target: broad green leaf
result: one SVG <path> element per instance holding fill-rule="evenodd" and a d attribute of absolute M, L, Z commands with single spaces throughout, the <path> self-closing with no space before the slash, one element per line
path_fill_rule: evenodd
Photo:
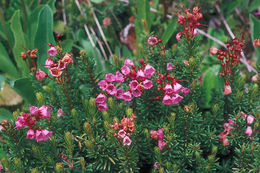
<path fill-rule="evenodd" d="M 140 25 L 144 27 L 143 28 L 144 30 L 147 29 L 143 25 L 143 21 L 146 21 L 148 32 L 150 31 L 151 22 L 150 19 L 151 21 L 150 14 L 150 8 L 149 1 L 145 0 L 137 0 L 136 3 L 137 3 L 136 8 L 137 6 L 137 19 L 139 23 L 139 25 Z"/>
<path fill-rule="evenodd" d="M 218 74 L 220 69 L 220 65 L 214 65 L 206 71 L 203 80 L 203 88 L 204 104 L 201 106 L 205 108 L 210 108 L 210 102 L 212 101 L 213 91 L 221 91 L 221 87 L 224 87 L 223 79 L 222 81 Z"/>
<path fill-rule="evenodd" d="M 61 46 L 63 50 L 63 51 L 68 52 L 70 52 L 72 49 L 72 45 L 73 47 L 74 41 L 72 40 L 66 40 L 62 42 L 61 41 Z"/>
<path fill-rule="evenodd" d="M 11 30 L 13 33 L 14 39 L 14 43 L 13 52 L 17 65 L 19 69 L 22 73 L 22 75 L 24 75 L 28 73 L 29 71 L 25 63 L 20 56 L 21 54 L 21 52 L 25 51 L 22 46 L 27 47 L 25 39 L 23 30 L 22 29 L 21 20 L 20 16 L 21 18 L 20 10 L 17 10 L 14 14 L 11 19 Z"/>
<path fill-rule="evenodd" d="M 260 6 L 260 1 L 259 0 L 255 0 L 251 2 L 249 8 L 249 10 L 250 12 L 256 9 Z"/>
<path fill-rule="evenodd" d="M 56 12 L 56 9 L 55 4 L 56 0 L 49 0 L 48 5 L 52 10 L 53 14 L 57 13 Z"/>
<path fill-rule="evenodd" d="M 35 47 L 38 48 L 39 52 L 39 54 L 37 64 L 39 65 L 44 63 L 48 56 L 47 52 L 48 50 L 48 43 L 51 43 L 56 44 L 54 43 L 53 32 L 53 15 L 52 11 L 50 7 L 46 5 L 42 10 L 39 17 L 39 21 L 37 30 L 34 42 Z"/>
<path fill-rule="evenodd" d="M 173 17 L 168 25 L 166 31 L 163 33 L 162 38 L 161 36 L 164 45 L 168 43 L 169 40 L 172 36 L 174 32 L 175 32 L 178 25 L 177 24 L 177 18 L 175 17 Z"/>
<path fill-rule="evenodd" d="M 13 78 L 17 78 L 18 76 L 17 71 L 15 66 L 11 60 L 5 48 L 2 44 L 0 41 L 0 43 L 0 71 L 1 71 L 5 73 L 9 76 Z"/>
<path fill-rule="evenodd" d="M 10 86 L 24 99 L 30 103 L 33 103 L 35 100 L 34 89 L 31 82 L 29 78 L 22 78 L 20 79 L 15 80 L 11 81 L 10 82 Z"/>
<path fill-rule="evenodd" d="M 8 110 L 4 108 L 0 108 L 0 122 L 5 119 L 11 120 L 12 118 L 12 113 Z"/>
<path fill-rule="evenodd" d="M 102 0 L 91 0 L 91 2 L 98 4 L 99 4 L 104 1 Z"/>
<path fill-rule="evenodd" d="M 253 41 L 258 38 L 259 40 L 260 38 L 260 20 L 256 18 L 252 15 L 248 16 L 250 17 L 250 25 L 251 33 L 252 41 Z M 258 59 L 257 61 L 259 64 L 260 58 L 260 47 L 255 47 L 255 48 L 257 55 Z"/>

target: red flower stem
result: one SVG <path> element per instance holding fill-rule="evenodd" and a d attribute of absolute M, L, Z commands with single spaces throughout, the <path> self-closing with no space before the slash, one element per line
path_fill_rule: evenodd
<path fill-rule="evenodd" d="M 28 65 L 27 61 L 25 60 L 26 65 L 28 68 L 31 73 L 31 69 Z"/>
<path fill-rule="evenodd" d="M 47 77 L 52 80 L 56 82 L 56 80 L 52 78 L 48 75 Z"/>

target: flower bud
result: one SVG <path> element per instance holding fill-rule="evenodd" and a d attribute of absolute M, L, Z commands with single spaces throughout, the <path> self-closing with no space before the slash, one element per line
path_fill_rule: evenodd
<path fill-rule="evenodd" d="M 31 173 L 40 173 L 39 169 L 38 171 L 37 168 L 32 168 L 31 171 Z"/>
<path fill-rule="evenodd" d="M 91 109 L 95 109 L 96 107 L 95 98 L 90 98 L 89 103 L 90 110 Z"/>
<path fill-rule="evenodd" d="M 212 150 L 212 154 L 215 155 L 217 154 L 218 148 L 217 146 L 213 146 Z"/>
<path fill-rule="evenodd" d="M 164 173 L 165 172 L 163 167 L 162 166 L 159 170 L 159 173 Z"/>
<path fill-rule="evenodd" d="M 44 87 L 43 85 L 43 90 L 47 92 L 48 93 L 52 93 L 53 91 L 54 90 L 50 87 L 46 85 Z"/>
<path fill-rule="evenodd" d="M 45 103 L 45 98 L 43 94 L 44 93 L 38 92 L 36 94 L 36 98 L 37 100 L 39 105 L 44 105 Z"/>
<path fill-rule="evenodd" d="M 91 141 L 87 140 L 89 141 L 85 141 L 84 143 L 87 148 L 93 150 L 93 146 Z"/>
<path fill-rule="evenodd" d="M 170 125 L 174 125 L 175 120 L 176 116 L 176 114 L 175 113 L 171 113 L 169 120 L 170 124 Z"/>
<path fill-rule="evenodd" d="M 109 120 L 109 115 L 107 111 L 102 111 L 102 116 L 105 121 Z"/>
<path fill-rule="evenodd" d="M 219 109 L 219 108 L 218 104 L 214 104 L 212 110 L 214 115 L 216 115 L 218 113 Z"/>
<path fill-rule="evenodd" d="M 63 164 L 61 163 L 56 163 L 55 170 L 57 173 L 62 173 L 64 169 Z"/>
<path fill-rule="evenodd" d="M 236 102 L 239 103 L 240 103 L 240 102 L 243 97 L 243 93 L 244 95 L 243 91 L 238 91 L 236 94 Z"/>
<path fill-rule="evenodd" d="M 15 167 L 17 171 L 22 172 L 24 172 L 22 162 L 20 158 L 14 158 L 13 161 Z"/>
<path fill-rule="evenodd" d="M 192 57 L 189 59 L 189 65 L 191 66 L 195 66 L 196 64 L 196 59 Z"/>
<path fill-rule="evenodd" d="M 92 131 L 91 124 L 87 122 L 85 122 L 83 126 L 85 133 L 90 134 L 88 135 L 92 136 Z"/>
<path fill-rule="evenodd" d="M 73 120 L 73 124 L 76 129 L 80 130 L 81 125 L 80 127 L 80 125 L 79 118 L 77 110 L 73 108 L 71 111 L 72 118 Z"/>
<path fill-rule="evenodd" d="M 171 168 L 171 164 L 168 160 L 166 163 L 166 167 L 169 171 Z"/>
<path fill-rule="evenodd" d="M 157 156 L 160 155 L 161 151 L 160 151 L 159 147 L 155 147 L 154 150 L 154 152 Z"/>
<path fill-rule="evenodd" d="M 132 114 L 133 112 L 133 109 L 132 108 L 128 108 L 127 110 L 126 108 L 126 114 L 129 118 Z"/>
<path fill-rule="evenodd" d="M 146 137 L 146 138 L 150 139 L 150 137 L 151 139 L 150 134 L 148 129 L 144 129 L 144 133 Z"/>
<path fill-rule="evenodd" d="M 80 50 L 79 54 L 82 56 L 86 56 L 86 51 L 84 50 Z"/>
<path fill-rule="evenodd" d="M 108 100 L 108 106 L 112 109 L 116 108 L 115 107 L 115 105 L 112 97 L 109 97 Z"/>
<path fill-rule="evenodd" d="M 82 171 L 86 170 L 85 169 L 85 160 L 82 156 L 80 159 L 80 163 Z"/>

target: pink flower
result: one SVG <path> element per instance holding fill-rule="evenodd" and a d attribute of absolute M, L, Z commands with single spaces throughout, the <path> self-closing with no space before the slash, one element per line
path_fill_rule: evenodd
<path fill-rule="evenodd" d="M 35 137 L 34 131 L 31 129 L 30 128 L 27 132 L 27 137 L 25 138 L 32 139 Z"/>
<path fill-rule="evenodd" d="M 228 123 L 231 125 L 236 126 L 235 122 L 232 120 L 228 120 Z"/>
<path fill-rule="evenodd" d="M 178 94 L 175 94 L 172 98 L 172 104 L 177 104 L 184 98 Z"/>
<path fill-rule="evenodd" d="M 32 106 L 28 109 L 30 109 L 31 116 L 32 114 L 33 116 L 38 114 L 39 112 L 39 108 L 34 106 Z"/>
<path fill-rule="evenodd" d="M 157 160 L 155 163 L 154 161 L 154 166 L 153 164 L 154 169 L 158 169 L 159 167 Z"/>
<path fill-rule="evenodd" d="M 111 95 L 116 95 L 117 91 L 117 90 L 114 84 L 108 84 L 106 90 L 106 92 L 110 94 Z"/>
<path fill-rule="evenodd" d="M 210 49 L 211 56 L 212 54 L 213 56 L 217 54 L 218 50 L 218 49 L 212 46 Z"/>
<path fill-rule="evenodd" d="M 42 141 L 46 141 L 52 136 L 52 132 L 45 129 L 41 129 L 39 130 L 37 129 L 35 134 L 35 138 L 37 142 Z"/>
<path fill-rule="evenodd" d="M 165 88 L 165 93 L 168 94 L 169 94 L 173 93 L 173 89 L 171 85 L 172 84 L 167 84 L 169 83 L 166 84 L 164 90 Z"/>
<path fill-rule="evenodd" d="M 42 118 L 50 118 L 50 112 L 48 107 L 44 105 L 42 105 L 39 109 L 39 114 L 41 117 Z"/>
<path fill-rule="evenodd" d="M 176 82 L 173 86 L 175 88 L 172 90 L 176 93 L 177 93 L 181 91 L 182 91 L 183 86 Z"/>
<path fill-rule="evenodd" d="M 166 144 L 163 140 L 158 140 L 158 146 L 160 150 L 162 150 Z"/>
<path fill-rule="evenodd" d="M 124 63 L 124 67 L 125 66 L 129 67 L 127 66 L 133 66 L 135 64 L 129 59 L 127 57 Z"/>
<path fill-rule="evenodd" d="M 223 146 L 227 146 L 231 144 L 228 142 L 228 138 L 224 137 L 223 142 Z"/>
<path fill-rule="evenodd" d="M 60 59 L 58 63 L 58 67 L 56 67 L 60 70 L 63 70 L 67 67 L 69 63 L 64 61 L 61 59 Z"/>
<path fill-rule="evenodd" d="M 122 99 L 122 96 L 124 92 L 124 90 L 120 88 L 121 89 L 117 89 L 117 91 L 116 95 L 115 95 L 117 99 Z"/>
<path fill-rule="evenodd" d="M 185 66 L 189 66 L 189 61 L 185 60 L 183 62 Z"/>
<path fill-rule="evenodd" d="M 132 141 L 131 140 L 128 136 L 125 136 L 123 140 L 123 144 L 126 145 L 130 146 Z"/>
<path fill-rule="evenodd" d="M 252 135 L 253 131 L 251 127 L 252 126 L 248 126 L 246 130 L 243 132 L 250 137 Z"/>
<path fill-rule="evenodd" d="M 198 34 L 198 32 L 196 28 L 195 27 L 193 34 L 195 36 L 199 35 Z"/>
<path fill-rule="evenodd" d="M 258 81 L 258 77 L 259 77 L 258 73 L 256 74 L 252 77 L 252 81 L 257 82 Z"/>
<path fill-rule="evenodd" d="M 130 68 L 129 70 L 128 66 L 124 65 L 123 67 L 122 65 L 121 71 L 125 76 L 129 74 L 130 72 Z"/>
<path fill-rule="evenodd" d="M 135 89 L 137 90 L 132 90 L 132 95 L 135 97 L 140 97 L 142 93 L 139 89 Z"/>
<path fill-rule="evenodd" d="M 235 128 L 229 125 L 231 124 L 227 123 L 224 123 L 223 127 L 225 128 L 224 132 L 225 131 L 228 133 Z"/>
<path fill-rule="evenodd" d="M 107 84 L 106 80 L 101 80 L 98 84 L 100 88 L 100 89 L 105 90 L 107 88 L 108 82 Z"/>
<path fill-rule="evenodd" d="M 48 57 L 45 62 L 45 65 L 43 65 L 47 68 L 52 68 L 52 67 L 54 64 L 54 62 L 52 58 L 50 57 Z"/>
<path fill-rule="evenodd" d="M 147 80 L 147 79 L 143 81 L 143 88 L 145 89 L 149 89 L 153 87 L 153 82 L 151 80 Z"/>
<path fill-rule="evenodd" d="M 145 77 L 150 79 L 155 72 L 156 71 L 152 66 L 148 64 L 148 65 L 145 66 L 144 73 Z"/>
<path fill-rule="evenodd" d="M 51 56 L 55 56 L 57 53 L 57 51 L 55 47 L 53 46 L 52 45 L 48 51 L 48 54 Z"/>
<path fill-rule="evenodd" d="M 104 103 L 107 99 L 103 93 L 101 93 L 96 97 L 95 102 L 98 103 Z"/>
<path fill-rule="evenodd" d="M 253 46 L 256 47 L 260 47 L 260 39 L 255 39 L 253 43 Z"/>
<path fill-rule="evenodd" d="M 181 32 L 177 33 L 176 38 L 178 42 L 182 40 L 181 38 L 181 34 L 182 36 L 183 34 L 184 33 Z"/>
<path fill-rule="evenodd" d="M 175 66 L 170 63 L 167 63 L 167 70 L 173 70 Z"/>
<path fill-rule="evenodd" d="M 57 111 L 57 116 L 58 118 L 64 115 L 66 115 L 61 108 Z"/>
<path fill-rule="evenodd" d="M 159 138 L 158 133 L 158 132 L 154 130 L 151 130 L 150 133 L 151 138 L 156 139 L 154 140 L 158 140 L 158 136 Z"/>
<path fill-rule="evenodd" d="M 162 103 L 166 105 L 170 105 L 173 104 L 172 99 L 169 95 L 165 95 L 163 99 Z"/>
<path fill-rule="evenodd" d="M 122 138 L 124 138 L 126 136 L 126 132 L 122 129 L 123 130 L 119 130 L 118 135 L 119 136 Z"/>
<path fill-rule="evenodd" d="M 142 80 L 146 79 L 145 78 L 144 72 L 140 69 L 138 69 L 136 78 Z"/>
<path fill-rule="evenodd" d="M 120 82 L 120 83 L 124 82 L 124 77 L 120 72 L 116 72 L 115 81 L 116 82 Z"/>
<path fill-rule="evenodd" d="M 163 140 L 164 138 L 164 134 L 163 133 L 164 129 L 162 128 L 157 131 L 158 133 L 158 138 L 159 140 Z"/>
<path fill-rule="evenodd" d="M 19 130 L 21 128 L 25 126 L 25 121 L 23 116 L 18 116 L 17 119 L 17 121 L 15 121 L 16 128 Z"/>
<path fill-rule="evenodd" d="M 182 92 L 184 95 L 188 95 L 190 91 L 190 89 L 188 88 L 183 87 L 182 90 Z"/>
<path fill-rule="evenodd" d="M 137 80 L 132 80 L 129 85 L 129 88 L 132 90 L 134 90 L 138 89 L 139 84 Z"/>
<path fill-rule="evenodd" d="M 107 17 L 103 19 L 103 22 L 104 28 L 108 28 L 108 25 L 109 27 L 112 23 L 110 18 L 108 17 Z"/>
<path fill-rule="evenodd" d="M 44 72 L 40 69 L 36 72 L 36 78 L 37 80 L 41 80 L 47 77 L 48 75 L 48 74 Z"/>
<path fill-rule="evenodd" d="M 131 101 L 132 99 L 131 93 L 132 92 L 128 91 L 126 92 L 122 95 L 122 99 L 126 101 Z"/>
<path fill-rule="evenodd" d="M 232 93 L 231 88 L 232 87 L 228 84 L 225 84 L 224 89 L 224 95 L 228 95 Z"/>
<path fill-rule="evenodd" d="M 72 63 L 73 65 L 73 62 L 72 55 L 67 53 L 65 55 L 61 60 L 62 61 L 66 64 Z"/>
<path fill-rule="evenodd" d="M 153 46 L 154 45 L 158 44 L 158 39 L 154 36 L 152 36 L 148 38 L 147 43 Z"/>
<path fill-rule="evenodd" d="M 110 73 L 108 74 L 106 74 L 105 78 L 106 82 L 114 82 L 116 78 L 114 74 Z"/>
<path fill-rule="evenodd" d="M 241 111 L 243 120 L 246 120 L 247 115 L 243 112 L 242 113 Z"/>
<path fill-rule="evenodd" d="M 58 67 L 53 67 L 55 68 L 51 68 L 49 71 L 53 77 L 57 77 L 61 76 L 62 72 Z"/>
<path fill-rule="evenodd" d="M 248 115 L 247 118 L 247 124 L 252 124 L 253 123 L 255 119 L 254 116 L 250 115 Z"/>
<path fill-rule="evenodd" d="M 98 104 L 97 107 L 99 111 L 104 111 L 108 110 L 108 108 L 106 102 L 100 104 Z"/>

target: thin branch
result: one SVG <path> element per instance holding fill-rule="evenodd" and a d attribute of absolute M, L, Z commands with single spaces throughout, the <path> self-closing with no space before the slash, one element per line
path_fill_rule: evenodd
<path fill-rule="evenodd" d="M 93 48 L 95 48 L 95 45 L 93 40 L 91 36 L 88 28 L 86 24 L 84 24 L 84 28 L 86 33 L 87 33 L 88 37 Z M 75 2 L 77 6 L 77 7 L 79 10 L 81 14 L 81 15 L 85 16 L 85 15 L 82 10 L 80 4 L 78 0 L 75 0 Z"/>
<path fill-rule="evenodd" d="M 197 28 L 198 33 L 199 33 L 203 35 L 212 40 L 223 47 L 227 48 L 226 47 L 226 44 L 219 40 L 204 32 L 204 31 Z"/>
<path fill-rule="evenodd" d="M 64 24 L 66 27 L 67 23 L 65 10 L 65 0 L 62 0 L 62 11 Z"/>
<path fill-rule="evenodd" d="M 97 36 L 93 28 L 94 27 L 90 27 L 90 29 L 93 35 L 96 37 L 97 41 L 98 44 L 105 59 L 106 61 L 108 59 L 102 44 L 100 40 Z"/>
<path fill-rule="evenodd" d="M 99 31 L 103 40 L 104 41 L 107 48 L 109 52 L 111 57 L 113 56 L 113 54 L 109 46 L 103 31 L 101 26 L 96 16 L 95 12 L 93 8 L 91 8 L 91 10 L 93 14 L 93 16 Z M 87 1 L 89 6 L 91 6 L 91 4 L 89 0 Z"/>

